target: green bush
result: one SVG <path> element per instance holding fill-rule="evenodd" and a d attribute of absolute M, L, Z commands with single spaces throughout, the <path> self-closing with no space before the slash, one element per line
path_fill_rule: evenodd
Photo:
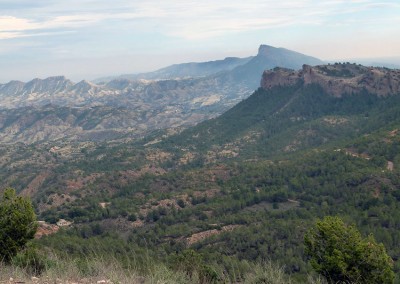
<path fill-rule="evenodd" d="M 195 275 L 198 277 L 200 283 L 219 283 L 220 278 L 215 270 L 212 266 L 206 265 L 201 255 L 193 250 L 190 249 L 182 251 L 179 255 L 173 256 L 171 262 L 174 270 L 186 273 L 190 279 L 194 281 Z"/>
<path fill-rule="evenodd" d="M 305 235 L 305 252 L 310 258 L 311 265 L 317 272 L 325 277 L 329 283 L 393 283 L 394 279 L 393 266 L 393 261 L 387 254 L 383 244 L 378 244 L 371 235 L 363 239 L 360 233 L 355 227 L 345 225 L 341 218 L 328 216 L 321 220 L 317 221 L 314 227 Z"/>
<path fill-rule="evenodd" d="M 3 261 L 8 262 L 20 251 L 25 247 L 27 242 L 33 238 L 37 229 L 36 216 L 30 200 L 27 198 L 16 196 L 15 190 L 10 188 L 5 190 L 4 194 L 0 200 L 0 257 Z"/>

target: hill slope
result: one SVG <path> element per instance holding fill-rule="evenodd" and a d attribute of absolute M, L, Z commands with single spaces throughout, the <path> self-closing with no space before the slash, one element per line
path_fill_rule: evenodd
<path fill-rule="evenodd" d="M 374 129 L 378 129 L 391 122 L 396 123 L 391 118 L 397 114 L 400 99 L 399 78 L 400 71 L 396 70 L 364 67 L 351 64 L 339 64 L 334 66 L 319 66 L 312 68 L 306 65 L 300 71 L 278 68 L 264 73 L 261 83 L 263 87 L 258 90 L 254 94 L 219 117 L 202 123 L 164 141 L 161 147 L 184 148 L 189 148 L 200 156 L 209 151 L 220 152 L 232 151 L 245 157 L 252 158 L 286 153 L 330 143 L 347 138 L 356 137 Z M 325 71 L 328 67 L 333 75 L 329 75 Z M 359 73 L 351 73 L 353 69 Z"/>

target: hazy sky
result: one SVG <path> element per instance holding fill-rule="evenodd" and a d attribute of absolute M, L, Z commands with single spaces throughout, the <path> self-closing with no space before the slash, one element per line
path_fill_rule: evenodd
<path fill-rule="evenodd" d="M 290 49 L 326 60 L 342 60 L 355 58 L 400 56 L 400 1 L 336 0 L 319 1 L 296 0 L 203 0 L 199 1 L 183 0 L 45 0 L 0 0 L 0 84 L 13 79 L 26 81 L 36 77 L 44 78 L 53 75 L 65 75 L 73 80 L 90 79 L 102 76 L 149 71 L 175 63 L 221 59 L 227 56 L 246 56 L 255 55 L 260 44 L 266 44 Z"/>

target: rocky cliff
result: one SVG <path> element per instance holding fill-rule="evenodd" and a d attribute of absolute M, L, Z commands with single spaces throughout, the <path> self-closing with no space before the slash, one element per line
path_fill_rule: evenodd
<path fill-rule="evenodd" d="M 321 65 L 313 67 L 304 64 L 302 69 L 297 71 L 281 68 L 275 68 L 271 70 L 264 71 L 261 81 L 261 87 L 265 89 L 269 89 L 275 86 L 293 85 L 298 83 L 311 84 L 319 84 L 327 93 L 336 97 L 340 97 L 345 94 L 359 93 L 363 91 L 383 97 L 398 94 L 400 94 L 400 70 L 375 67 L 367 67 L 355 64 L 345 63 L 341 64 L 337 63 L 332 65 Z"/>

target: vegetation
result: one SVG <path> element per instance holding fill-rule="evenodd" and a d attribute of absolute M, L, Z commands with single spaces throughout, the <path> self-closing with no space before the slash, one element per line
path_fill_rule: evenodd
<path fill-rule="evenodd" d="M 26 246 L 27 242 L 33 238 L 37 228 L 36 217 L 31 203 L 29 199 L 17 196 L 14 189 L 5 189 L 5 191 L 0 201 L 0 256 L 3 261 L 8 262 L 20 251 Z"/>
<path fill-rule="evenodd" d="M 0 263 L 0 281 L 7 281 L 10 277 L 18 281 L 28 281 L 34 277 L 42 279 L 47 282 L 61 281 L 66 282 L 95 283 L 102 280 L 117 283 L 194 283 L 202 284 L 207 283 L 228 283 L 233 282 L 233 278 L 225 272 L 217 262 L 206 262 L 203 255 L 191 250 L 185 250 L 180 253 L 171 254 L 165 262 L 157 260 L 152 250 L 138 246 L 133 243 L 128 243 L 116 234 L 109 233 L 105 235 L 83 239 L 70 231 L 62 231 L 58 238 L 46 237 L 41 240 L 37 250 L 36 260 L 44 266 L 40 271 L 32 269 L 33 265 L 20 259 L 29 259 L 29 257 L 17 255 L 10 264 Z M 284 273 L 284 269 L 273 263 L 269 262 L 257 263 L 242 261 L 238 267 L 233 267 L 237 279 L 245 283 L 264 283 L 260 281 L 275 284 L 290 283 L 290 277 Z M 52 243 L 55 250 L 49 251 L 48 248 Z"/>
<path fill-rule="evenodd" d="M 340 218 L 328 216 L 317 222 L 313 228 L 305 235 L 305 253 L 310 257 L 310 261 L 313 267 L 316 271 L 327 279 L 329 283 L 393 283 L 394 279 L 394 274 L 392 270 L 393 261 L 387 254 L 383 244 L 378 244 L 371 235 L 363 240 L 360 233 L 354 226 L 346 226 Z"/>
<path fill-rule="evenodd" d="M 60 140 L 56 154 L 50 151 L 55 145 L 0 146 L 2 155 L 0 175 L 7 185 L 13 185 L 20 191 L 30 188 L 39 218 L 52 224 L 61 218 L 73 222 L 72 227 L 36 241 L 37 247 L 54 252 L 62 259 L 68 259 L 65 254 L 74 259 L 114 257 L 123 269 L 134 267 L 138 275 L 152 275 L 150 263 L 165 268 L 166 273 L 179 273 L 182 281 L 259 282 L 268 282 L 272 278 L 285 282 L 299 283 L 310 282 L 309 278 L 315 264 L 308 262 L 304 250 L 314 254 L 325 246 L 306 247 L 318 240 L 316 218 L 323 219 L 321 226 L 327 222 L 324 216 L 338 216 L 347 223 L 355 224 L 360 232 L 333 219 L 336 229 L 359 245 L 358 254 L 342 255 L 331 263 L 333 271 L 326 279 L 346 275 L 338 280 L 353 281 L 357 276 L 390 264 L 391 257 L 397 282 L 400 274 L 400 170 L 400 125 L 399 96 L 380 98 L 368 93 L 345 95 L 341 98 L 332 98 L 315 85 L 296 88 L 278 87 L 268 91 L 260 90 L 220 117 L 173 135 L 159 131 L 142 143 L 92 143 L 69 145 Z M 387 269 L 377 281 L 390 282 L 392 275 Z M 52 269 L 50 264 L 45 260 L 43 275 Z M 368 268 L 360 264 L 360 259 L 371 261 Z M 377 240 L 362 237 L 373 234 Z M 19 264 L 27 263 L 22 256 Z M 90 275 L 94 272 L 84 265 Z M 304 244 L 305 235 L 309 241 Z"/>

